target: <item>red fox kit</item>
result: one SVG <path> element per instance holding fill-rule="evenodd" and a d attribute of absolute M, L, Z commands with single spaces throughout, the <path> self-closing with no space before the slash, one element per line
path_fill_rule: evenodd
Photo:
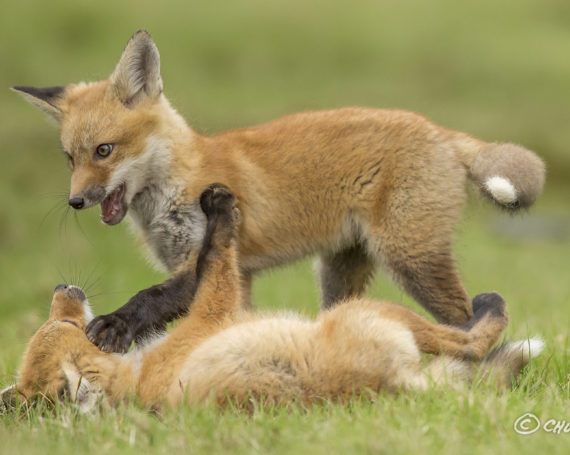
<path fill-rule="evenodd" d="M 104 81 L 45 88 L 13 87 L 27 99 L 59 122 L 62 145 L 72 171 L 69 204 L 77 210 L 100 204 L 102 222 L 114 226 L 128 214 L 153 254 L 172 275 L 169 281 L 141 292 L 116 312 L 94 319 L 88 329 L 89 338 L 104 350 L 125 351 L 134 339 L 188 311 L 187 258 L 199 245 L 207 222 L 197 203 L 200 194 L 211 182 L 224 182 L 237 197 L 243 218 L 238 240 L 244 302 L 248 300 L 253 272 L 316 253 L 324 309 L 347 297 L 361 295 L 378 264 L 440 322 L 459 325 L 467 322 L 472 315 L 471 300 L 454 266 L 452 235 L 464 203 L 466 179 L 471 179 L 495 204 L 511 210 L 532 205 L 544 183 L 544 164 L 534 153 L 514 144 L 489 143 L 438 126 L 418 114 L 398 110 L 355 108 L 298 113 L 261 125 L 207 137 L 194 132 L 164 98 L 158 49 L 148 33 L 140 31 L 131 38 L 110 78 Z"/>
<path fill-rule="evenodd" d="M 84 407 L 91 405 L 96 391 L 101 391 L 113 405 L 127 397 L 137 395 L 145 405 L 156 407 L 165 402 L 173 404 L 185 399 L 191 402 L 203 402 L 212 399 L 221 406 L 228 402 L 248 408 L 252 398 L 276 405 L 296 401 L 306 404 L 322 400 L 344 400 L 358 394 L 379 391 L 425 390 L 429 387 L 460 387 L 476 379 L 506 386 L 543 347 L 539 339 L 508 343 L 488 353 L 506 326 L 508 318 L 502 298 L 496 293 L 483 294 L 473 299 L 474 316 L 464 327 L 458 328 L 432 323 L 406 308 L 391 303 L 357 299 L 345 302 L 325 311 L 314 322 L 292 315 L 257 316 L 242 308 L 236 242 L 239 213 L 234 207 L 234 197 L 224 186 L 214 186 L 205 191 L 199 202 L 207 217 L 206 234 L 200 251 L 189 256 L 187 265 L 196 294 L 191 311 L 170 334 L 124 355 L 102 352 L 88 340 L 84 330 L 92 317 L 84 293 L 79 287 L 60 285 L 56 288 L 48 321 L 38 330 L 29 343 L 22 362 L 17 386 L 3 391 L 3 401 L 8 405 L 19 396 L 29 400 L 40 394 L 69 399 Z M 435 355 L 422 361 L 421 352 Z"/>

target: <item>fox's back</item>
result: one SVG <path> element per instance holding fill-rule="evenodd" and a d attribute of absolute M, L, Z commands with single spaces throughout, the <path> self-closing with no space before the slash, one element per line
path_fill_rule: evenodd
<path fill-rule="evenodd" d="M 289 194 L 299 192 L 301 182 L 304 188 L 319 189 L 321 193 L 332 190 L 338 191 L 338 200 L 351 201 L 366 194 L 366 187 L 374 182 L 362 180 L 368 172 L 370 177 L 388 178 L 395 169 L 395 162 L 403 159 L 422 160 L 422 156 L 434 153 L 432 146 L 451 137 L 452 133 L 432 123 L 422 115 L 402 110 L 349 107 L 338 109 L 295 113 L 252 127 L 229 131 L 208 138 L 211 156 L 230 150 L 270 177 L 273 184 Z"/>
<path fill-rule="evenodd" d="M 465 173 L 455 157 L 452 148 L 440 147 L 441 142 L 452 137 L 452 133 L 431 123 L 423 116 L 408 111 L 351 107 L 347 108 L 293 114 L 253 127 L 230 131 L 198 140 L 196 145 L 204 158 L 204 167 L 217 170 L 228 181 L 238 198 L 244 217 L 240 247 L 245 269 L 255 270 L 318 251 L 327 250 L 333 245 L 352 244 L 363 232 L 362 223 L 376 222 L 375 218 L 386 212 L 393 192 L 401 186 L 412 183 L 421 188 L 425 184 L 462 186 Z M 423 187 L 422 192 L 435 194 L 442 193 L 438 188 Z M 232 162 L 233 170 L 221 169 L 222 163 Z M 195 178 L 189 185 L 197 192 L 198 185 Z M 434 175 L 446 177 L 434 183 Z"/>

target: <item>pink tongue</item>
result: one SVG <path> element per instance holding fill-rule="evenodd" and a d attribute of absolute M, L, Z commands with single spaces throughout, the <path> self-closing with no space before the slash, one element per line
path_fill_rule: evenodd
<path fill-rule="evenodd" d="M 105 223 L 112 222 L 118 215 L 122 213 L 123 207 L 122 199 L 124 194 L 124 185 L 121 185 L 115 190 L 106 197 L 101 203 L 101 218 Z"/>

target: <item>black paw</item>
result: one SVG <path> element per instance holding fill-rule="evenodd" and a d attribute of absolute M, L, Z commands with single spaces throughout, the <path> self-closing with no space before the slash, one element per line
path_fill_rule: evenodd
<path fill-rule="evenodd" d="M 225 215 L 231 217 L 233 211 L 235 206 L 235 197 L 228 187 L 222 184 L 216 183 L 209 186 L 200 196 L 200 204 L 203 211 L 208 218 L 215 215 Z"/>
<path fill-rule="evenodd" d="M 480 294 L 474 297 L 472 301 L 472 306 L 474 315 L 481 312 L 495 311 L 500 313 L 504 312 L 506 304 L 502 296 L 496 292 L 489 292 Z"/>
<path fill-rule="evenodd" d="M 89 340 L 101 350 L 107 352 L 126 353 L 135 337 L 130 327 L 129 322 L 125 320 L 117 314 L 111 313 L 111 314 L 95 317 L 89 324 L 86 329 L 86 333 Z"/>
<path fill-rule="evenodd" d="M 496 318 L 505 318 L 507 317 L 505 301 L 501 295 L 496 292 L 490 292 L 488 293 L 483 293 L 476 296 L 472 299 L 473 316 L 462 328 L 466 330 L 470 329 L 486 315 Z"/>

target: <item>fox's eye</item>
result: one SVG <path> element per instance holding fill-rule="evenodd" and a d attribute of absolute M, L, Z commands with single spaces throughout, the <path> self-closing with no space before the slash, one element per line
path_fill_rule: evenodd
<path fill-rule="evenodd" d="M 101 144 L 97 147 L 96 152 L 96 157 L 103 158 L 104 158 L 110 155 L 113 149 L 113 144 Z"/>
<path fill-rule="evenodd" d="M 74 162 L 73 158 L 69 153 L 65 153 L 66 156 L 68 160 L 68 164 L 69 168 L 73 171 L 74 167 Z"/>

